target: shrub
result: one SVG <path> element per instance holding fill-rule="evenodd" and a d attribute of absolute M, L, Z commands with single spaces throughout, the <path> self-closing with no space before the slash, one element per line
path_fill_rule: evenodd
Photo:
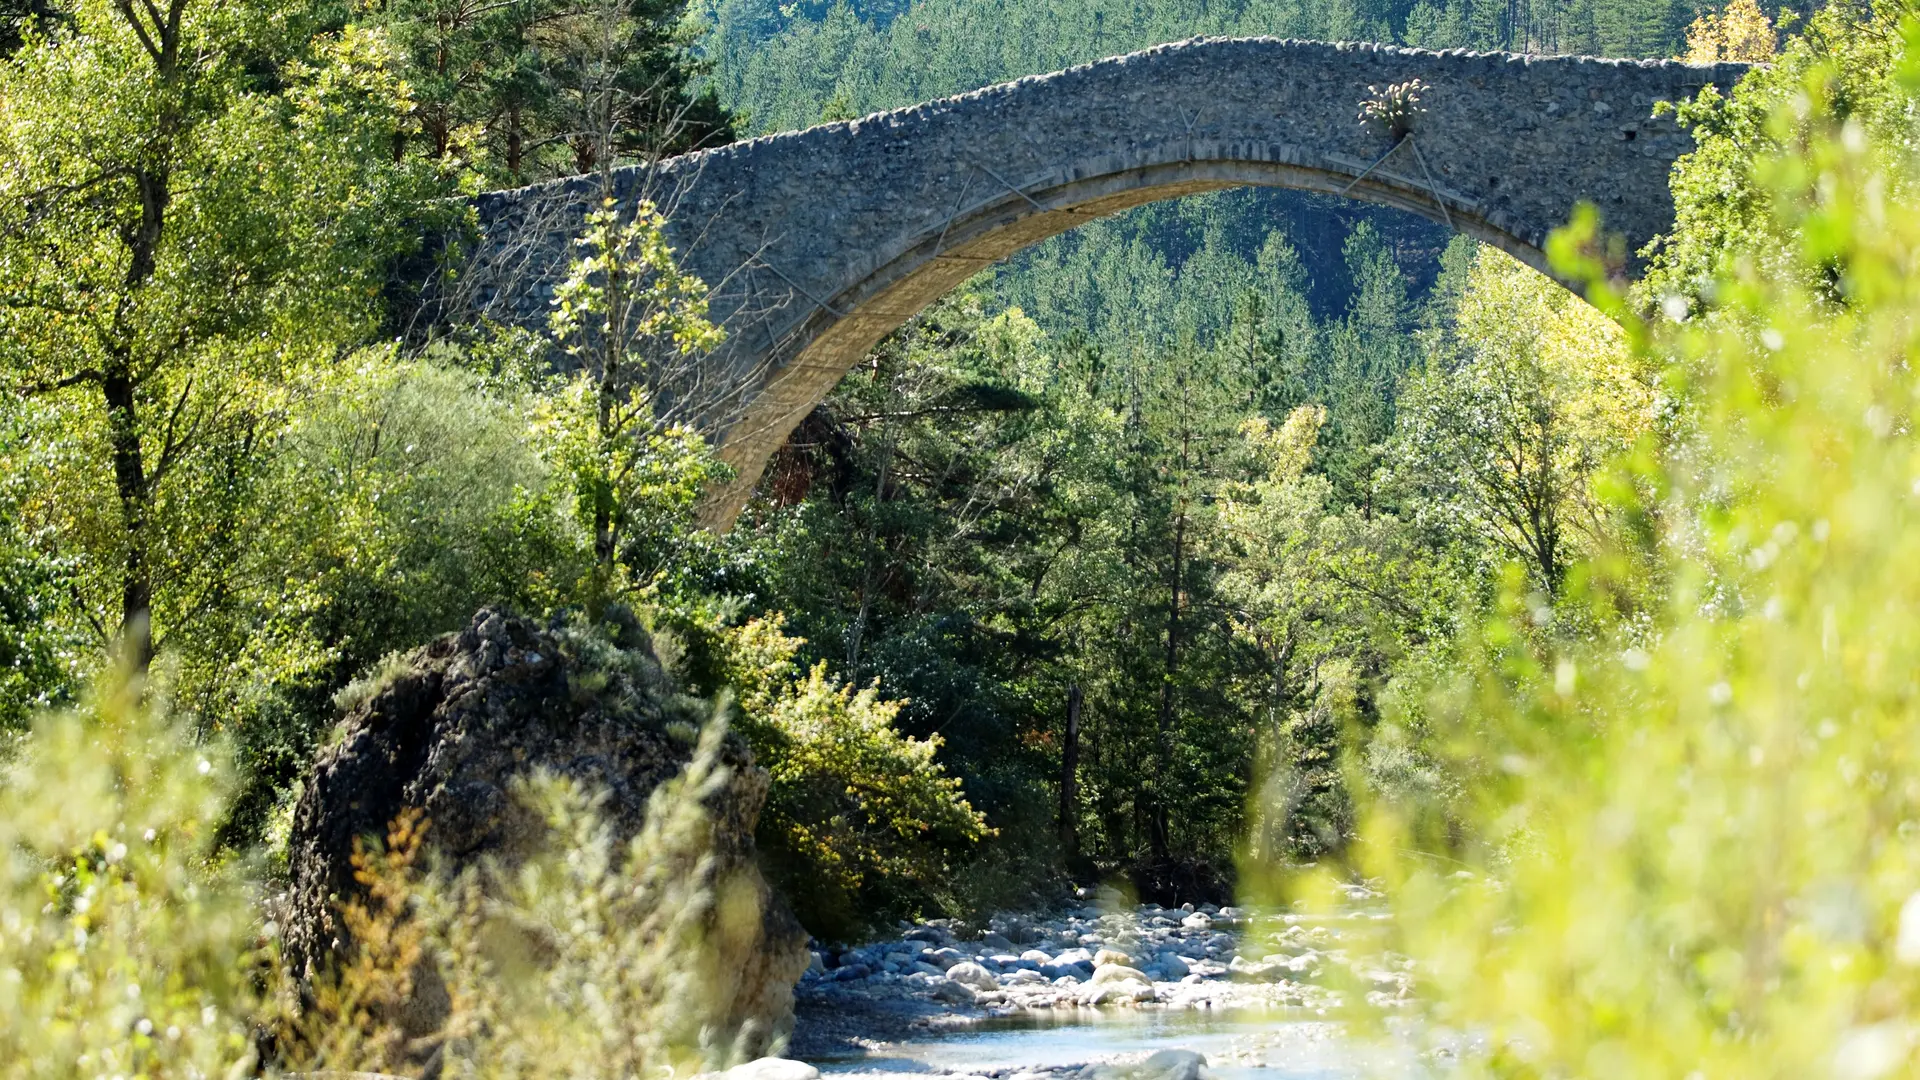
<path fill-rule="evenodd" d="M 644 828 L 622 849 L 602 812 L 604 797 L 560 776 L 527 776 L 512 793 L 546 825 L 530 856 L 511 865 L 488 860 L 455 876 L 429 868 L 430 824 L 409 813 L 396 821 L 384 848 L 358 847 L 354 864 L 370 895 L 343 907 L 343 920 L 357 944 L 345 963 L 315 985 L 305 1001 L 290 983 L 283 989 L 279 1030 L 284 1065 L 299 1070 L 417 1071 L 422 1061 L 438 1061 L 442 1075 L 494 1078 L 547 1077 L 633 1078 L 731 1065 L 746 1054 L 716 1037 L 741 946 L 758 941 L 761 912 L 752 887 L 708 886 L 704 867 L 713 856 L 712 824 L 703 803 L 727 783 L 727 769 L 718 763 L 725 727 L 712 724 L 683 774 L 653 791 Z M 431 1031 L 415 1031 L 407 1008 L 420 978 L 442 978 L 449 1006 L 444 1021 Z"/>
<path fill-rule="evenodd" d="M 959 780 L 946 775 L 937 759 L 939 737 L 918 740 L 902 735 L 893 725 L 902 703 L 880 698 L 877 684 L 857 690 L 830 677 L 824 661 L 803 672 L 796 659 L 804 640 L 784 634 L 784 620 L 779 615 L 750 621 L 728 635 L 725 675 L 738 697 L 741 729 L 773 779 L 758 838 L 779 884 L 794 903 L 802 922 L 818 936 L 845 938 L 869 922 L 910 911 L 948 890 L 953 856 L 989 834 L 983 817 L 966 802 Z"/>
<path fill-rule="evenodd" d="M 604 796 L 551 777 L 530 777 L 515 793 L 547 821 L 546 842 L 510 872 L 487 864 L 454 878 L 429 871 L 429 823 L 403 815 L 383 848 L 363 849 L 358 865 L 373 899 L 346 910 L 358 951 L 308 994 L 276 968 L 254 863 L 216 857 L 214 834 L 233 784 L 228 754 L 203 743 L 124 677 L 104 681 L 82 708 L 41 714 L 0 784 L 0 1076 L 19 1078 L 85 1075 L 168 1078 L 252 1075 L 257 1070 L 383 1068 L 416 1072 L 424 1049 L 444 1075 L 487 1077 L 637 1077 L 731 1064 L 741 1053 L 713 1039 L 741 942 L 758 941 L 760 915 L 754 890 L 703 886 L 714 840 L 704 800 L 727 780 L 717 756 L 724 728 L 710 724 L 684 774 L 653 791 L 643 829 L 622 851 L 600 812 Z M 426 955 L 441 957 L 453 1006 L 447 1024 L 427 1033 L 408 1031 L 402 1007 Z"/>
<path fill-rule="evenodd" d="M 212 825 L 219 819 L 232 770 L 218 746 L 199 745 L 124 679 L 107 679 L 79 709 L 42 713 L 0 785 L 0 1075 L 23 1078 L 80 1076 L 217 1077 L 247 1056 L 249 1018 L 255 1003 L 248 976 L 259 930 L 242 865 L 211 860 Z"/>

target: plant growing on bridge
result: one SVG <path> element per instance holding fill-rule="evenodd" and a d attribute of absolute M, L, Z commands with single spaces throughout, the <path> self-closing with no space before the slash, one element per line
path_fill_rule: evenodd
<path fill-rule="evenodd" d="M 1421 96 L 1429 88 L 1422 80 L 1412 79 L 1384 87 L 1369 86 L 1368 90 L 1373 96 L 1362 101 L 1358 119 L 1367 130 L 1396 142 L 1400 141 L 1412 133 L 1425 109 L 1421 102 Z"/>

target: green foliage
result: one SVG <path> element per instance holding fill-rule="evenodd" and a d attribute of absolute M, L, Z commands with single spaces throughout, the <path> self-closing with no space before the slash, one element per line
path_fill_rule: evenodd
<path fill-rule="evenodd" d="M 0 1070 L 8 1077 L 69 1077 L 77 1072 L 174 1077 L 221 1075 L 248 1055 L 257 926 L 242 866 L 213 862 L 212 838 L 232 772 L 223 754 L 169 719 L 166 710 L 143 703 L 133 685 L 110 677 L 85 705 L 67 712 L 41 712 L 0 784 L 0 967 Z"/>
<path fill-rule="evenodd" d="M 894 725 L 902 703 L 881 699 L 876 685 L 857 690 L 830 677 L 824 660 L 804 669 L 798 659 L 803 641 L 785 634 L 781 618 L 750 621 L 728 634 L 726 680 L 738 695 L 742 729 L 773 780 L 758 832 L 775 874 L 805 924 L 818 936 L 844 939 L 874 922 L 913 911 L 949 889 L 955 858 L 988 835 L 985 819 L 968 804 L 959 779 L 947 775 L 935 758 L 940 738 L 915 739 L 901 734 Z"/>
<path fill-rule="evenodd" d="M 73 1076 L 76 1070 L 126 1076 L 195 1077 L 374 1067 L 413 1071 L 421 1044 L 406 1040 L 401 1015 L 420 962 L 432 957 L 445 977 L 452 1007 L 443 1029 L 424 1035 L 444 1066 L 481 1077 L 645 1076 L 662 1067 L 725 1067 L 744 1053 L 715 1035 L 732 1005 L 732 978 L 760 938 L 760 910 L 752 882 L 712 874 L 713 826 L 704 804 L 728 777 L 718 762 L 722 725 L 709 725 L 686 771 L 651 793 L 645 826 L 624 849 L 613 842 L 596 794 L 559 779 L 532 776 L 514 794 L 547 825 L 517 869 L 485 864 L 457 876 L 425 871 L 427 824 L 411 816 L 395 824 L 391 847 L 358 862 L 374 898 L 344 911 L 358 948 L 333 974 L 302 993 L 262 943 L 261 883 L 251 862 L 215 859 L 214 839 L 233 777 L 226 756 L 140 696 L 136 684 L 112 676 L 81 709 L 40 713 L 0 789 L 0 1025 L 0 1074 L 20 1078 Z"/>
<path fill-rule="evenodd" d="M 1649 621 L 1570 639 L 1544 629 L 1517 587 L 1503 597 L 1431 704 L 1447 759 L 1466 784 L 1451 821 L 1404 806 L 1380 808 L 1367 849 L 1398 901 L 1403 949 L 1417 958 L 1436 1022 L 1477 1034 L 1461 1075 L 1523 1077 L 1595 1074 L 1769 1077 L 1909 1075 L 1920 918 L 1913 741 L 1915 498 L 1915 253 L 1920 247 L 1912 147 L 1874 137 L 1878 119 L 1831 94 L 1857 74 L 1812 61 L 1765 125 L 1774 138 L 1742 171 L 1778 250 L 1752 259 L 1744 236 L 1715 259 L 1704 317 L 1629 324 L 1647 362 L 1665 363 L 1664 382 L 1691 407 L 1687 436 L 1659 453 L 1620 460 L 1615 503 L 1654 522 L 1649 549 L 1666 583 Z M 1851 26 L 1830 19 L 1834 60 L 1884 48 L 1885 11 Z M 1902 78 L 1875 88 L 1888 113 L 1907 114 L 1919 82 Z M 1920 22 L 1900 19 L 1900 73 L 1920 60 Z M 1465 861 L 1442 863 L 1393 856 L 1411 846 Z M 1632 568 L 1596 560 L 1595 584 Z M 1712 249 L 1718 223 L 1682 243 Z"/>
<path fill-rule="evenodd" d="M 303 42 L 299 9 L 283 5 L 177 0 L 165 9 L 88 1 L 38 30 L 0 70 L 0 377 L 10 393 L 31 398 L 29 451 L 19 462 L 40 478 L 23 509 L 72 565 L 73 615 L 102 640 L 128 634 L 143 665 L 158 641 L 185 644 L 220 627 L 236 547 L 259 523 L 262 455 L 284 417 L 291 384 L 372 329 L 385 261 L 408 242 L 401 223 L 433 188 L 428 176 L 392 164 L 386 145 L 407 101 L 379 37 L 358 31 Z"/>
<path fill-rule="evenodd" d="M 449 0 L 375 0 L 361 10 L 393 39 L 416 103 L 403 136 L 406 145 L 430 161 L 466 170 L 473 183 L 491 187 L 510 186 L 733 141 L 733 118 L 719 106 L 711 91 L 696 91 L 690 84 L 704 69 L 686 50 L 692 28 L 684 24 L 682 0 L 517 0 L 482 5 Z"/>
<path fill-rule="evenodd" d="M 68 565 L 35 545 L 34 527 L 21 508 L 31 497 L 30 477 L 16 466 L 29 452 L 18 426 L 18 411 L 0 406 L 0 741 L 26 730 L 31 713 L 67 699 L 89 655 L 87 636 L 69 616 Z"/>
<path fill-rule="evenodd" d="M 548 394 L 536 423 L 545 454 L 572 483 L 575 518 L 591 537 L 595 563 L 584 597 L 593 609 L 628 591 L 653 589 L 671 572 L 676 555 L 691 542 L 692 510 L 705 484 L 720 477 L 721 465 L 689 422 L 667 422 L 654 411 L 654 387 L 674 385 L 687 362 L 695 363 L 722 340 L 722 331 L 706 320 L 706 286 L 678 270 L 664 236 L 664 220 L 649 201 L 640 203 L 624 223 L 611 202 L 589 213 L 579 244 L 584 253 L 555 291 L 552 332 L 581 367 L 556 390 Z"/>
<path fill-rule="evenodd" d="M 1605 546 L 1611 525 L 1595 481 L 1604 463 L 1628 452 L 1654 426 L 1655 391 L 1627 354 L 1625 336 L 1604 315 L 1505 254 L 1483 246 L 1471 267 L 1448 329 L 1429 337 L 1429 367 L 1404 391 L 1391 456 L 1395 482 L 1418 493 L 1418 521 L 1437 533 L 1467 530 L 1499 561 L 1525 565 L 1533 585 L 1551 597 L 1559 594 L 1572 564 Z"/>
<path fill-rule="evenodd" d="M 1248 0 L 1127 4 L 1095 0 L 919 0 L 915 2 L 710 0 L 701 9 L 711 29 L 702 43 L 722 99 L 751 117 L 758 132 L 796 129 L 816 123 L 824 104 L 844 95 L 856 113 L 896 107 L 1197 36 L 1268 36 L 1336 41 L 1367 40 L 1423 46 L 1639 57 L 1672 56 L 1684 51 L 1685 29 L 1696 8 L 1673 0 L 1567 0 L 1522 4 L 1466 0 Z"/>
<path fill-rule="evenodd" d="M 1906 146 L 1913 137 L 1898 76 L 1903 57 L 1900 24 L 1909 7 L 1892 2 L 1864 5 L 1832 5 L 1818 11 L 1784 45 L 1772 65 L 1748 77 L 1726 98 L 1711 89 L 1678 110 L 1679 119 L 1693 125 L 1698 148 L 1676 164 L 1672 185 L 1676 216 L 1676 228 L 1653 249 L 1650 270 L 1638 288 L 1638 299 L 1650 308 L 1673 296 L 1690 305 L 1712 304 L 1711 287 L 1738 262 L 1754 262 L 1777 276 L 1799 272 L 1815 283 L 1830 273 L 1823 264 L 1808 265 L 1795 254 L 1794 238 L 1783 231 L 1784 219 L 1771 211 L 1773 191 L 1753 174 L 1754 162 L 1771 155 L 1805 151 L 1804 132 L 1795 121 L 1817 107 L 1858 121 L 1864 134 L 1885 147 Z"/>

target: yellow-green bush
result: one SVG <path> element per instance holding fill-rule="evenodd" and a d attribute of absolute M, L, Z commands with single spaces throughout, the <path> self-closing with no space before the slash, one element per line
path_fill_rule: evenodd
<path fill-rule="evenodd" d="M 40 715 L 0 784 L 0 1077 L 216 1077 L 247 1056 L 248 1023 L 254 1001 L 248 974 L 259 928 L 240 867 L 211 862 L 211 832 L 222 810 L 230 769 L 217 747 L 200 746 L 124 687 L 109 686 L 81 709 Z"/>
<path fill-rule="evenodd" d="M 859 932 L 864 920 L 902 912 L 950 891 L 951 857 L 988 834 L 984 818 L 966 802 L 959 779 L 947 776 L 935 757 L 939 738 L 919 740 L 901 734 L 893 724 L 902 702 L 881 699 L 876 685 L 857 690 L 831 677 L 823 661 L 803 671 L 796 658 L 804 640 L 784 634 L 784 620 L 776 616 L 752 621 L 727 633 L 725 675 L 738 697 L 742 729 L 773 781 L 758 833 L 762 850 L 804 924 L 817 935 L 840 938 Z"/>
<path fill-rule="evenodd" d="M 386 851 L 364 851 L 358 865 L 372 897 L 347 909 L 358 951 L 305 991 L 276 967 L 272 925 L 259 903 L 267 894 L 249 862 L 217 859 L 212 834 L 225 813 L 233 769 L 219 747 L 204 745 L 126 681 L 112 682 L 82 709 L 41 715 L 0 782 L 0 1078 L 207 1078 L 293 1070 L 375 1068 L 413 1075 L 434 1059 L 447 1076 L 627 1078 L 730 1064 L 742 1055 L 723 1035 L 742 944 L 758 941 L 759 901 L 753 889 L 708 886 L 713 830 L 702 801 L 727 780 L 717 754 L 722 727 L 710 725 L 688 769 L 652 794 L 645 828 L 624 848 L 614 842 L 595 794 L 555 779 L 531 778 L 518 793 L 548 821 L 548 842 L 510 870 L 488 864 L 453 878 L 429 870 L 430 823 L 408 816 L 397 822 Z M 424 1033 L 408 1028 L 407 1003 L 426 956 L 436 958 L 451 998 L 446 1022 Z"/>
<path fill-rule="evenodd" d="M 1920 354 L 1920 173 L 1906 139 L 1875 137 L 1891 123 L 1910 134 L 1920 58 L 1920 23 L 1899 21 L 1906 52 L 1885 92 L 1908 103 L 1863 123 L 1841 93 L 1855 73 L 1806 63 L 1766 120 L 1768 152 L 1746 174 L 1780 247 L 1751 255 L 1725 245 L 1705 313 L 1684 322 L 1685 302 L 1652 324 L 1635 321 L 1603 287 L 1595 296 L 1626 323 L 1643 356 L 1666 363 L 1665 394 L 1688 405 L 1684 436 L 1622 458 L 1609 489 L 1619 511 L 1639 523 L 1665 599 L 1643 623 L 1598 621 L 1614 629 L 1568 641 L 1518 579 L 1464 650 L 1463 669 L 1426 703 L 1440 752 L 1464 783 L 1451 808 L 1374 807 L 1364 855 L 1397 900 L 1399 948 L 1416 957 L 1431 1023 L 1476 1038 L 1460 1076 L 1878 1077 L 1912 1075 L 1920 995 L 1920 504 L 1914 361 Z M 1604 597 L 1607 576 L 1646 572 L 1603 554 L 1591 561 L 1576 599 Z M 1592 272 L 1577 229 L 1557 241 L 1563 273 Z"/>

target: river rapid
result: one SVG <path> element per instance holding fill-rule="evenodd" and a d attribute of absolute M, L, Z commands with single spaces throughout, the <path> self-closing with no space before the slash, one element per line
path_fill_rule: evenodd
<path fill-rule="evenodd" d="M 1350 1038 L 1336 1016 L 1353 994 L 1390 1013 L 1409 1000 L 1412 964 L 1371 944 L 1388 913 L 1378 894 L 1355 885 L 1342 912 L 1319 916 L 1259 912 L 1235 907 L 1084 904 L 1045 916 L 996 916 L 984 933 L 968 934 L 944 920 L 901 926 L 901 935 L 849 949 L 821 949 L 797 990 L 798 1020 L 791 1055 L 836 1080 L 963 1080 L 1272 1080 L 1426 1074 L 1407 1048 Z"/>

